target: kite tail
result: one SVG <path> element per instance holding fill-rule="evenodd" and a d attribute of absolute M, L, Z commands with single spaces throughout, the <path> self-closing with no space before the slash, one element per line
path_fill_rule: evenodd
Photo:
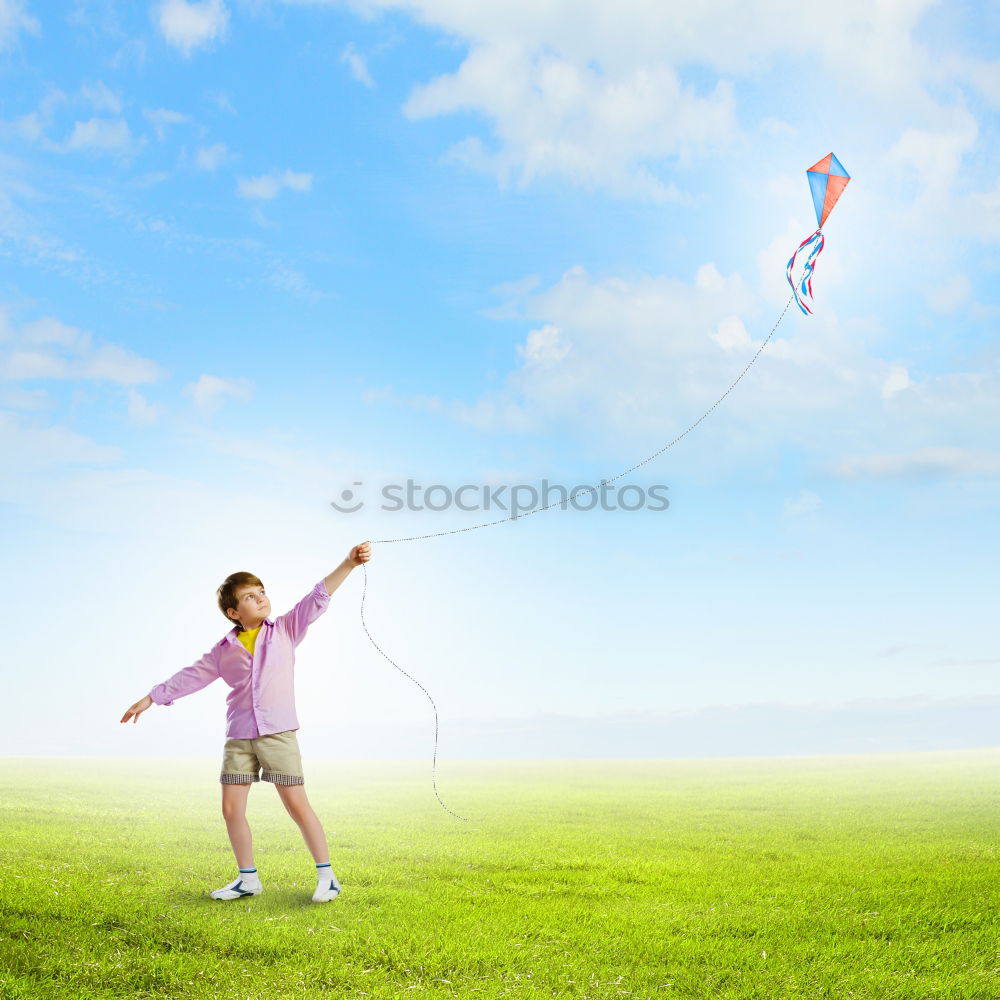
<path fill-rule="evenodd" d="M 818 229 L 815 233 L 802 242 L 788 262 L 786 274 L 797 304 L 804 314 L 811 314 L 812 310 L 806 305 L 806 300 L 812 300 L 812 292 L 811 281 L 816 259 L 823 248 L 825 242 L 822 230 Z M 793 280 L 792 275 L 796 259 L 801 252 L 808 247 L 812 247 L 805 261 L 801 277 L 797 284 Z"/>

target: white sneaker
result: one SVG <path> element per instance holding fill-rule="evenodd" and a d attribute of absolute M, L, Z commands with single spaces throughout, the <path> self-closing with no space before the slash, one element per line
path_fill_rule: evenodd
<path fill-rule="evenodd" d="M 210 897 L 216 900 L 230 900 L 262 894 L 263 888 L 258 879 L 256 883 L 247 883 L 246 876 L 242 876 L 229 885 L 211 892 Z"/>
<path fill-rule="evenodd" d="M 340 893 L 342 888 L 335 876 L 331 872 L 331 876 L 329 880 L 325 879 L 319 883 L 316 892 L 312 895 L 312 900 L 319 903 L 333 901 Z"/>

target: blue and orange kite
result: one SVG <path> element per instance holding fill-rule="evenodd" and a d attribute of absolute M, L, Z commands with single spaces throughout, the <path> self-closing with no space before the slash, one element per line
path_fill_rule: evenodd
<path fill-rule="evenodd" d="M 812 235 L 802 242 L 789 261 L 786 274 L 796 301 L 803 313 L 812 314 L 806 300 L 812 300 L 811 279 L 817 257 L 824 247 L 822 227 L 851 178 L 832 152 L 810 167 L 807 171 L 819 228 Z M 791 278 L 797 255 L 810 247 L 801 276 L 797 283 Z"/>

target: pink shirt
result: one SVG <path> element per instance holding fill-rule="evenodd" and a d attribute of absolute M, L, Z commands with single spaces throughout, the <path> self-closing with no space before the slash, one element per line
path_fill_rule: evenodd
<path fill-rule="evenodd" d="M 197 692 L 220 677 L 232 688 L 227 698 L 227 738 L 244 739 L 299 729 L 294 700 L 294 651 L 304 637 L 310 624 L 326 611 L 331 599 L 322 580 L 289 611 L 273 620 L 265 619 L 258 634 L 253 657 L 237 638 L 241 626 L 234 627 L 200 659 L 150 690 L 149 697 L 158 705 L 172 705 L 175 699 Z"/>

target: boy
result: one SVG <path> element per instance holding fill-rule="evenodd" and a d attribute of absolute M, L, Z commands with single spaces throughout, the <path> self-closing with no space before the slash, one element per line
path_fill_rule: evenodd
<path fill-rule="evenodd" d="M 290 611 L 272 620 L 270 602 L 258 577 L 248 573 L 233 573 L 217 590 L 218 605 L 224 616 L 238 624 L 196 663 L 179 671 L 130 707 L 120 721 L 138 721 L 139 715 L 153 704 L 171 705 L 176 698 L 192 694 L 221 676 L 232 689 L 227 697 L 227 732 L 221 776 L 222 810 L 240 873 L 230 885 L 209 893 L 214 900 L 230 900 L 263 893 L 253 858 L 251 832 L 245 816 L 249 789 L 263 767 L 263 780 L 274 784 L 287 811 L 297 824 L 316 863 L 318 882 L 314 902 L 333 901 L 342 889 L 331 868 L 324 830 L 306 797 L 300 755 L 295 731 L 299 728 L 295 710 L 293 682 L 294 651 L 312 622 L 326 611 L 331 596 L 353 569 L 372 558 L 369 541 L 354 546 L 339 567 L 326 576 Z"/>

